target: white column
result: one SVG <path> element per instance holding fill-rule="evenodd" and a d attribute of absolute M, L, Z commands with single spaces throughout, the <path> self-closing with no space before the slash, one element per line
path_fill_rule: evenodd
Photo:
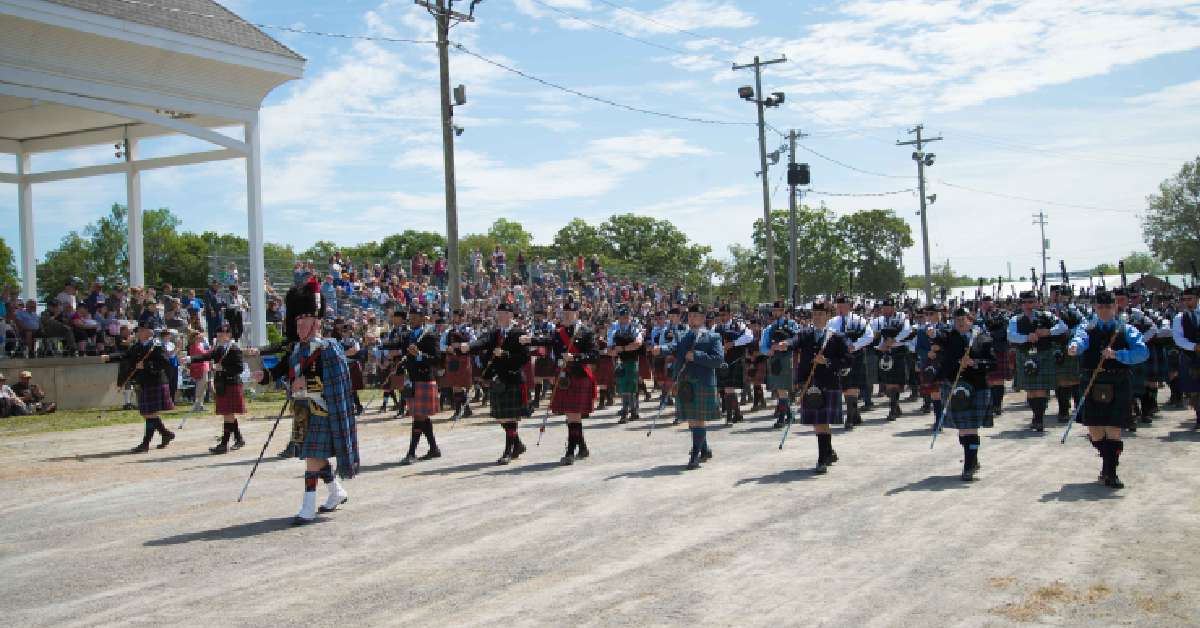
<path fill-rule="evenodd" d="M 145 287 L 143 225 L 140 180 L 140 172 L 133 167 L 132 163 L 137 157 L 137 139 L 129 138 L 126 159 L 128 166 L 126 173 L 128 220 L 128 245 L 129 287 Z"/>
<path fill-rule="evenodd" d="M 266 345 L 266 337 L 264 278 L 265 272 L 264 263 L 261 170 L 261 154 L 258 117 L 256 113 L 253 121 L 245 124 L 245 141 L 248 151 L 246 157 L 249 262 L 249 277 L 248 288 L 250 304 L 250 318 L 246 326 L 246 331 L 249 338 L 249 346 Z"/>
<path fill-rule="evenodd" d="M 32 210 L 32 184 L 23 177 L 30 174 L 31 166 L 30 155 L 20 152 L 16 155 L 17 174 L 21 179 L 18 184 L 19 233 L 20 253 L 20 269 L 22 280 L 22 297 L 26 300 L 37 298 L 36 256 L 34 238 L 34 230 Z"/>

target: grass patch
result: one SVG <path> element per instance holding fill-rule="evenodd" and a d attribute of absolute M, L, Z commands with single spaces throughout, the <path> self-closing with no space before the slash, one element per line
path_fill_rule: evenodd
<path fill-rule="evenodd" d="M 124 424 L 140 423 L 143 419 L 136 410 L 122 410 L 118 408 L 97 408 L 95 409 L 61 410 L 51 414 L 9 417 L 0 420 L 0 438 L 23 436 L 43 433 L 67 431 Z M 247 416 L 260 416 L 277 414 L 284 398 L 283 393 L 273 391 L 256 395 L 253 401 L 247 400 Z M 213 405 L 208 403 L 206 414 L 194 414 L 190 412 L 191 403 L 181 403 L 176 409 L 160 414 L 170 430 L 185 416 L 212 416 Z"/>

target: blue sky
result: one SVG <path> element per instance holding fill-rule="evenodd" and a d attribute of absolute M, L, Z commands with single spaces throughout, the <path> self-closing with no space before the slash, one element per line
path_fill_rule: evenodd
<path fill-rule="evenodd" d="M 450 38 L 483 55 L 556 83 L 636 107 L 724 121 L 754 122 L 754 106 L 736 98 L 736 87 L 752 83 L 752 73 L 731 71 L 730 64 L 785 54 L 790 61 L 765 70 L 764 88 L 787 93 L 786 105 L 767 114 L 772 126 L 811 133 L 801 145 L 879 176 L 856 172 L 804 151 L 816 192 L 887 193 L 917 187 L 911 148 L 894 145 L 916 121 L 946 138 L 930 147 L 938 159 L 929 172 L 931 256 L 970 274 L 1002 275 L 1011 261 L 1015 275 L 1038 263 L 1038 236 L 1031 214 L 1046 209 L 1051 258 L 1078 270 L 1142 247 L 1138 214 L 1159 183 L 1199 154 L 1200 120 L 1200 4 L 1167 0 L 996 2 L 913 0 L 826 2 L 703 0 L 486 0 L 476 8 L 477 23 L 455 26 Z M 670 219 L 721 257 L 731 243 L 748 244 L 751 222 L 762 214 L 755 129 L 749 126 L 695 124 L 624 111 L 544 87 L 458 52 L 451 57 L 453 84 L 465 83 L 470 101 L 455 114 L 465 133 L 458 140 L 460 233 L 482 232 L 497 217 L 516 219 L 544 243 L 572 216 L 598 222 L 616 212 L 639 212 Z M 352 244 L 408 228 L 444 230 L 435 48 L 429 45 L 340 40 L 265 29 L 309 60 L 305 78 L 273 91 L 264 104 L 264 193 L 266 238 L 305 247 L 319 238 Z M 239 0 L 225 3 L 249 21 L 311 30 L 418 39 L 432 38 L 434 21 L 411 1 L 333 0 L 322 2 Z M 182 217 L 184 229 L 245 232 L 244 173 L 239 161 L 145 173 L 143 205 L 169 207 Z M 36 186 L 37 246 L 44 251 L 124 198 L 122 176 Z M 921 268 L 917 196 L 909 192 L 881 197 L 807 196 L 808 205 L 823 202 L 837 213 L 886 206 L 911 222 L 918 242 L 904 257 L 910 273 Z M 111 147 L 101 147 L 37 160 L 38 168 L 111 160 Z M 191 147 L 188 141 L 146 142 L 149 154 Z M 16 216 L 15 187 L 1 185 L 0 208 Z M 567 14 L 658 45 L 652 46 L 579 22 Z M 15 218 L 0 226 L 0 236 L 16 244 Z M 772 202 L 786 208 L 786 187 L 779 185 Z M 779 166 L 770 173 L 773 190 L 785 171 Z M 1013 195 L 1079 207 L 1002 198 Z"/>

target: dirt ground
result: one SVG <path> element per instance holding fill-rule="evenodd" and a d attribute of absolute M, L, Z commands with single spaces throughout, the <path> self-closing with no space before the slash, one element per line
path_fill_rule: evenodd
<path fill-rule="evenodd" d="M 768 410 L 735 427 L 716 427 L 708 437 L 716 456 L 700 470 L 684 471 L 690 436 L 679 426 L 645 432 L 655 404 L 643 405 L 643 422 L 620 426 L 608 409 L 587 422 L 592 458 L 570 467 L 558 466 L 566 429 L 553 420 L 540 447 L 534 447 L 542 413 L 522 425 L 528 454 L 510 467 L 496 467 L 503 431 L 483 418 L 436 426 L 444 458 L 401 468 L 410 423 L 371 413 L 360 419 L 364 472 L 346 485 L 351 501 L 313 526 L 291 527 L 302 494 L 301 463 L 274 457 L 290 424 L 285 419 L 242 504 L 235 500 L 271 426 L 269 419 L 242 420 L 250 446 L 220 457 L 206 453 L 220 429 L 216 417 L 192 418 L 171 447 L 138 456 L 125 453 L 140 437 L 140 426 L 117 426 L 0 439 L 0 478 L 8 503 L 0 520 L 0 608 L 12 626 L 173 625 L 179 626 L 362 625 L 650 626 L 1195 626 L 1200 624 L 1200 545 L 1195 535 L 1200 519 L 1200 436 L 1186 411 L 1164 411 L 1150 427 L 1129 436 L 1120 471 L 1128 489 L 1114 492 L 1096 483 L 1099 460 L 1079 429 L 1061 446 L 1057 425 L 1041 436 L 1022 430 L 1030 414 L 1011 392 L 1007 411 L 983 437 L 980 481 L 967 485 L 958 480 L 962 456 L 953 431 L 929 448 L 929 417 L 905 403 L 906 416 L 887 424 L 876 409 L 861 429 L 833 437 L 841 460 L 825 477 L 811 474 L 817 446 L 809 428 L 796 429 L 782 452 Z"/>

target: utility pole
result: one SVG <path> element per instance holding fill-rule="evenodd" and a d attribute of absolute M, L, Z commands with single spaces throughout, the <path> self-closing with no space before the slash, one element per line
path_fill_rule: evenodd
<path fill-rule="evenodd" d="M 1041 243 L 1042 277 L 1046 277 L 1047 263 L 1047 253 L 1048 243 L 1045 234 L 1045 226 L 1047 225 L 1046 216 L 1044 210 L 1040 210 L 1038 213 L 1033 215 L 1034 220 L 1032 224 L 1040 226 Z M 1040 289 L 1039 287 L 1039 296 L 1043 296 Z M 1043 278 L 1043 284 L 1046 282 Z"/>
<path fill-rule="evenodd" d="M 769 106 L 777 106 L 783 102 L 783 93 L 777 93 L 767 99 L 762 98 L 761 70 L 763 66 L 786 62 L 786 57 L 765 61 L 761 61 L 759 56 L 755 56 L 753 63 L 731 66 L 734 71 L 753 67 L 755 78 L 754 91 L 747 95 L 744 88 L 739 89 L 739 94 L 743 99 L 752 100 L 757 104 L 757 111 L 762 191 L 764 210 L 764 233 L 767 261 L 769 301 L 774 301 L 777 295 L 774 259 L 773 237 L 770 214 L 770 192 L 765 133 L 765 122 L 764 107 Z"/>
<path fill-rule="evenodd" d="M 923 150 L 924 144 L 943 140 L 941 136 L 934 138 L 922 138 L 923 125 L 919 124 L 909 130 L 909 134 L 915 134 L 917 139 L 904 142 L 896 141 L 897 146 L 915 146 L 917 150 L 912 153 L 912 159 L 917 162 L 918 170 L 921 224 L 924 264 L 924 287 L 926 303 L 932 303 L 931 273 L 927 221 L 927 200 L 925 192 L 925 178 L 924 171 L 925 167 L 934 165 L 934 157 L 933 153 L 926 155 Z"/>
<path fill-rule="evenodd" d="M 795 293 L 797 285 L 797 211 L 799 203 L 798 196 L 803 193 L 796 188 L 800 185 L 806 185 L 810 182 L 806 163 L 801 173 L 801 165 L 796 163 L 796 140 L 808 136 L 804 133 L 794 129 L 789 131 L 788 137 L 790 150 L 789 155 L 788 177 L 789 191 L 789 219 L 788 223 L 789 235 L 788 292 L 791 298 L 793 308 L 795 304 Z"/>
<path fill-rule="evenodd" d="M 414 0 L 415 4 L 426 8 L 436 19 L 437 44 L 439 59 L 441 115 L 444 162 L 444 176 L 446 207 L 447 241 L 446 249 L 449 299 L 452 308 L 461 308 L 462 300 L 460 278 L 461 274 L 458 250 L 458 228 L 455 171 L 454 144 L 456 129 L 453 123 L 453 107 L 451 96 L 448 49 L 449 43 L 448 36 L 451 20 L 473 22 L 473 16 L 451 11 L 454 0 Z M 471 6 L 473 11 L 475 1 Z"/>

